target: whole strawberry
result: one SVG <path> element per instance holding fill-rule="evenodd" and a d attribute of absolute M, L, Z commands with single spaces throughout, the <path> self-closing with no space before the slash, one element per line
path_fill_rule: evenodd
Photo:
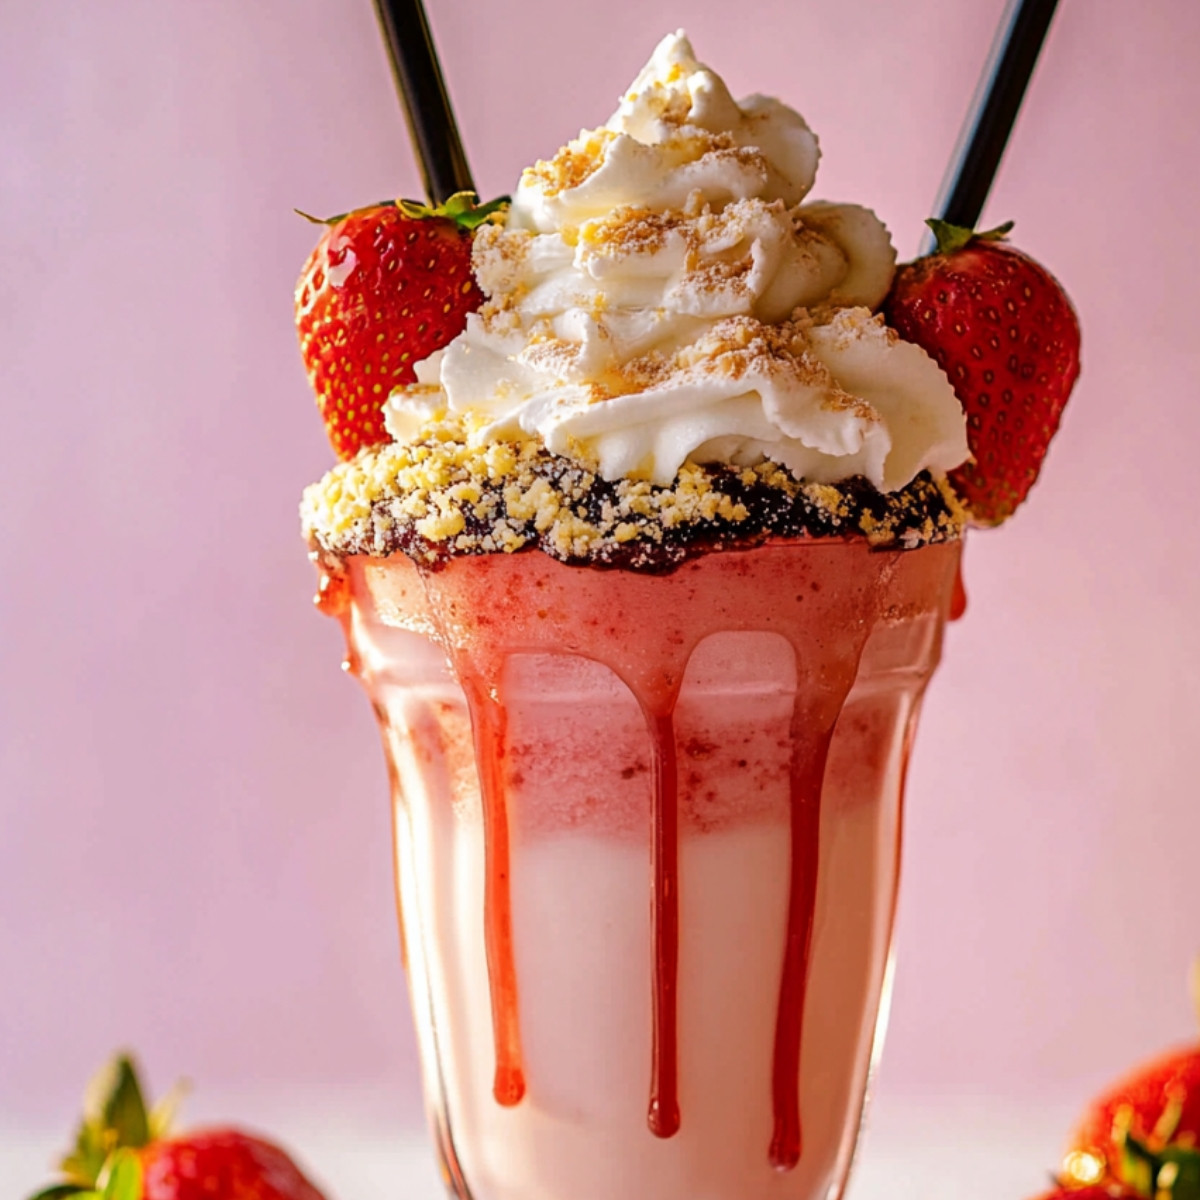
<path fill-rule="evenodd" d="M 1200 1131 L 1200 1046 L 1194 1045 L 1166 1053 L 1130 1072 L 1092 1102 L 1072 1135 L 1063 1167 L 1067 1180 L 1099 1180 L 1119 1182 L 1148 1197 L 1169 1196 L 1174 1200 L 1200 1200 L 1200 1149 L 1196 1148 Z"/>
<path fill-rule="evenodd" d="M 1093 1101 L 1071 1137 L 1072 1152 L 1087 1156 L 1113 1174 L 1119 1174 L 1123 1159 L 1121 1142 L 1131 1136 L 1150 1145 L 1178 1144 L 1195 1146 L 1200 1138 L 1200 1045 L 1191 1045 L 1161 1055 L 1126 1075 Z"/>
<path fill-rule="evenodd" d="M 1194 1043 L 1163 1054 L 1125 1075 L 1093 1100 L 1070 1137 L 1070 1148 L 1062 1164 L 1067 1183 L 1099 1182 L 1120 1184 L 1154 1200 L 1164 1196 L 1176 1200 L 1200 1200 L 1200 1044 Z M 1193 997 L 1200 1017 L 1200 962 L 1192 974 Z"/>
<path fill-rule="evenodd" d="M 85 1098 L 85 1113 L 72 1151 L 60 1162 L 65 1180 L 38 1193 L 32 1200 L 247 1200 L 325 1200 L 282 1149 L 258 1137 L 231 1128 L 171 1136 L 168 1130 L 178 1092 L 148 1112 L 134 1065 L 128 1056 L 119 1056 L 92 1081 Z"/>
<path fill-rule="evenodd" d="M 983 235 L 931 219 L 940 251 L 900 267 L 884 305 L 885 320 L 904 338 L 923 347 L 943 368 L 965 409 L 972 460 L 950 473 L 951 483 L 969 506 L 975 524 L 996 525 L 1010 517 L 1032 488 L 1080 368 L 1080 332 L 1075 312 L 1058 282 L 1034 260 L 1002 240 L 1012 224 Z"/>
<path fill-rule="evenodd" d="M 333 218 L 304 266 L 295 294 L 295 316 L 303 360 L 333 447 L 340 458 L 350 459 L 363 447 L 388 441 L 382 408 L 392 388 L 415 381 L 414 365 L 445 345 L 465 327 L 466 315 L 479 307 L 483 298 L 470 270 L 472 231 L 500 207 L 503 201 L 477 207 L 472 193 L 458 193 L 436 209 L 409 201 L 387 202 Z"/>

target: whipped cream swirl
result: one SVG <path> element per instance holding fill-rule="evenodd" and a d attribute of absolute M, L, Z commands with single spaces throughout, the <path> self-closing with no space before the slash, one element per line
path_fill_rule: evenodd
<path fill-rule="evenodd" d="M 799 114 L 773 99 L 755 95 L 737 103 L 717 75 L 697 61 L 684 34 L 665 37 L 605 127 L 583 132 L 553 158 L 525 170 L 504 225 L 486 226 L 477 233 L 472 262 L 487 302 L 449 346 L 417 367 L 418 384 L 393 392 L 384 414 L 392 437 L 406 443 L 438 412 L 468 413 L 477 441 L 536 435 L 550 451 L 592 464 L 608 480 L 631 476 L 669 485 L 685 461 L 750 465 L 769 457 L 805 480 L 827 484 L 862 474 L 883 492 L 898 490 L 924 469 L 941 475 L 968 455 L 963 411 L 940 368 L 918 347 L 902 340 L 872 313 L 889 289 L 896 258 L 887 230 L 870 210 L 851 204 L 805 203 L 820 155 L 816 138 Z"/>

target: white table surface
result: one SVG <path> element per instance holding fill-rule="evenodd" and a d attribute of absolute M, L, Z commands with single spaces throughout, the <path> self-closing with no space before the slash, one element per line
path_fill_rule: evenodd
<path fill-rule="evenodd" d="M 888 1095 L 875 1104 L 846 1200 L 1024 1200 L 1046 1189 L 1073 1114 L 1069 1105 L 1002 1105 L 972 1097 L 907 1100 Z M 393 1128 L 357 1096 L 339 1106 L 338 1097 L 309 1095 L 275 1101 L 238 1099 L 220 1107 L 209 1101 L 202 1112 L 184 1113 L 197 1122 L 211 1123 L 218 1112 L 253 1113 L 246 1123 L 267 1131 L 294 1150 L 331 1200 L 440 1200 L 444 1196 L 423 1131 L 413 1127 L 411 1116 L 398 1120 Z M 67 1113 L 62 1129 L 36 1128 L 17 1119 L 0 1117 L 0 1195 L 7 1200 L 22 1200 L 48 1181 L 47 1167 L 63 1149 L 71 1117 Z"/>

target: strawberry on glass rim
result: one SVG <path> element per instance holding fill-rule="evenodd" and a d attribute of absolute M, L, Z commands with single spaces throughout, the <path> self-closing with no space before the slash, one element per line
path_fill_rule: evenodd
<path fill-rule="evenodd" d="M 152 1109 L 146 1107 L 135 1066 L 130 1057 L 121 1054 L 105 1066 L 91 1082 L 85 1095 L 84 1114 L 72 1149 L 59 1163 L 64 1180 L 38 1192 L 31 1200 L 325 1200 L 283 1149 L 262 1138 L 231 1127 L 171 1135 L 170 1127 L 182 1090 L 177 1087 Z"/>
<path fill-rule="evenodd" d="M 1080 369 L 1080 333 L 1077 317 L 1062 287 L 1040 264 L 1005 240 L 1012 222 L 984 234 L 930 219 L 938 251 L 899 267 L 884 306 L 885 319 L 903 338 L 924 348 L 942 367 L 965 410 L 971 460 L 948 474 L 951 484 L 968 505 L 974 524 L 989 526 L 1004 522 L 1024 500 L 1034 483 Z"/>
<path fill-rule="evenodd" d="M 387 442 L 383 405 L 392 389 L 415 381 L 414 365 L 440 349 L 465 328 L 467 315 L 481 306 L 483 298 L 471 270 L 472 233 L 507 203 L 506 197 L 481 206 L 473 192 L 459 192 L 435 208 L 409 200 L 387 201 L 324 220 L 301 215 L 327 227 L 304 267 L 295 292 L 295 316 L 303 361 L 333 448 L 342 460 L 353 458 L 362 448 Z"/>

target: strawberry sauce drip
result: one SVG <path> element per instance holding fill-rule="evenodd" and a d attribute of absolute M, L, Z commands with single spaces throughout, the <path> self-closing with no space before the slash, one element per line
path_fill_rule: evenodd
<path fill-rule="evenodd" d="M 948 616 L 951 621 L 957 621 L 965 614 L 968 603 L 968 599 L 964 583 L 961 556 L 956 571 L 950 608 Z"/>
<path fill-rule="evenodd" d="M 778 1170 L 790 1170 L 798 1164 L 803 1147 L 799 1101 L 801 1038 L 816 904 L 822 783 L 834 724 L 820 731 L 814 747 L 810 713 L 798 702 L 792 725 L 793 752 L 790 788 L 791 816 L 791 861 L 786 939 L 775 1034 L 772 1075 L 773 1129 L 769 1152 L 771 1164 Z"/>
<path fill-rule="evenodd" d="M 311 555 L 318 569 L 318 589 L 313 598 L 314 604 L 322 614 L 339 618 L 347 609 L 350 597 L 348 580 L 344 572 L 320 559 L 315 555 Z"/>
<path fill-rule="evenodd" d="M 649 1129 L 657 1137 L 670 1138 L 680 1127 L 678 1095 L 677 985 L 679 948 L 679 863 L 677 763 L 673 718 L 670 712 L 652 716 L 653 762 L 652 854 L 653 1022 L 651 1088 L 648 1116 Z"/>
<path fill-rule="evenodd" d="M 484 925 L 496 1063 L 492 1090 L 497 1103 L 508 1108 L 517 1105 L 525 1094 L 525 1086 L 518 1016 L 518 997 L 513 945 L 510 875 L 509 827 L 504 779 L 506 752 L 506 716 L 501 703 L 490 695 L 487 679 L 465 673 L 462 681 L 471 715 L 483 810 L 485 855 Z"/>

